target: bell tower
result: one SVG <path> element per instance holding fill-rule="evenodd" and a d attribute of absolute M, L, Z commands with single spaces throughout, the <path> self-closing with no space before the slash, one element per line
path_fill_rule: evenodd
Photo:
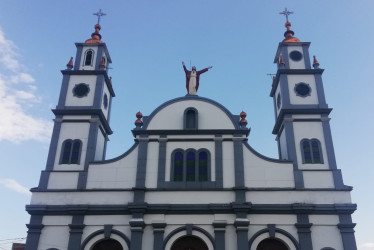
<path fill-rule="evenodd" d="M 55 115 L 53 132 L 47 161 L 46 168 L 42 173 L 38 189 L 84 189 L 86 186 L 88 163 L 94 161 L 100 161 L 105 159 L 106 146 L 108 139 L 108 135 L 113 134 L 109 125 L 111 104 L 112 99 L 115 95 L 112 86 L 110 77 L 108 77 L 108 65 L 112 62 L 105 43 L 101 42 L 100 25 L 99 23 L 95 25 L 95 29 L 90 38 L 83 43 L 76 43 L 77 53 L 73 64 L 73 56 L 67 65 L 66 69 L 61 71 L 63 76 L 59 100 L 56 108 L 52 110 Z M 100 18 L 104 14 L 100 12 L 95 14 Z"/>
<path fill-rule="evenodd" d="M 272 132 L 276 135 L 276 139 L 278 143 L 279 158 L 283 160 L 290 160 L 294 162 L 294 166 L 295 188 L 334 188 L 338 189 L 347 188 L 343 183 L 340 170 L 337 169 L 329 121 L 329 115 L 332 110 L 326 102 L 323 86 L 322 78 L 322 74 L 324 70 L 319 68 L 319 64 L 315 57 L 311 66 L 309 51 L 310 42 L 301 42 L 298 38 L 294 37 L 294 33 L 291 29 L 291 24 L 288 20 L 288 15 L 293 13 L 286 10 L 280 13 L 285 15 L 287 19 L 285 24 L 286 30 L 284 34 L 285 39 L 279 44 L 274 61 L 277 65 L 277 72 L 273 80 L 270 96 L 273 98 L 275 114 L 275 125 Z"/>

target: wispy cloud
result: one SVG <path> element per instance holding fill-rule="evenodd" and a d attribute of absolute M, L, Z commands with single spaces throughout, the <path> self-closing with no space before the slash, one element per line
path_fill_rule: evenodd
<path fill-rule="evenodd" d="M 0 179 L 0 185 L 4 186 L 4 187 L 14 191 L 18 193 L 25 194 L 26 194 L 30 195 L 31 193 L 28 188 L 25 187 L 18 183 L 16 180 L 12 179 Z"/>
<path fill-rule="evenodd" d="M 18 142 L 28 140 L 35 140 L 45 142 L 49 141 L 50 132 L 52 128 L 52 123 L 44 119 L 31 116 L 26 109 L 41 101 L 40 97 L 36 95 L 37 87 L 32 84 L 36 81 L 31 75 L 27 73 L 25 68 L 18 59 L 17 48 L 13 42 L 8 40 L 7 40 L 0 26 L 0 113 L 2 117 L 0 120 L 0 140 L 6 140 L 17 143 Z"/>
<path fill-rule="evenodd" d="M 360 245 L 359 249 L 366 250 L 374 250 L 374 242 L 367 242 L 369 243 L 364 243 L 361 245 Z"/>

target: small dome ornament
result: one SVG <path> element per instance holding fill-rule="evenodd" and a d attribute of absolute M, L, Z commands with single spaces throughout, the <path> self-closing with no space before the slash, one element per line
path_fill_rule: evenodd
<path fill-rule="evenodd" d="M 100 33 L 98 32 L 101 30 L 101 26 L 98 24 L 96 24 L 94 28 L 95 28 L 95 32 L 91 34 L 91 39 L 86 40 L 85 43 L 104 43 L 101 40 L 102 37 Z"/>
<path fill-rule="evenodd" d="M 67 65 L 66 65 L 68 70 L 72 70 L 73 68 L 73 57 L 71 57 Z"/>
<path fill-rule="evenodd" d="M 246 119 L 245 119 L 247 115 L 243 110 L 240 114 L 241 119 L 239 123 L 241 128 L 246 128 L 246 127 L 248 123 Z"/>
<path fill-rule="evenodd" d="M 143 116 L 141 112 L 140 111 L 136 113 L 137 121 L 136 119 L 135 124 L 136 128 L 141 128 L 143 124 L 143 121 L 141 120 Z"/>

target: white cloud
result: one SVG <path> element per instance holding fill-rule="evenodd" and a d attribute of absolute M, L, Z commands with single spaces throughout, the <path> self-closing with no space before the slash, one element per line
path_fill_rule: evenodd
<path fill-rule="evenodd" d="M 374 250 L 374 242 L 370 242 L 368 243 L 364 243 L 360 245 L 359 249 L 366 250 Z"/>
<path fill-rule="evenodd" d="M 9 189 L 19 193 L 26 194 L 30 195 L 31 193 L 28 188 L 25 187 L 18 183 L 16 180 L 12 179 L 0 179 L 0 184 L 5 187 Z"/>
<path fill-rule="evenodd" d="M 24 67 L 17 59 L 16 47 L 12 41 L 6 39 L 0 27 L 0 113 L 2 117 L 0 120 L 0 140 L 6 140 L 17 143 L 18 142 L 28 140 L 35 140 L 48 143 L 52 128 L 52 122 L 46 120 L 41 118 L 36 118 L 29 114 L 27 108 L 33 107 L 34 103 L 40 103 L 41 98 L 35 94 L 37 90 L 36 86 L 32 84 L 35 80 L 31 75 L 25 72 Z M 7 69 L 7 72 L 1 69 Z"/>

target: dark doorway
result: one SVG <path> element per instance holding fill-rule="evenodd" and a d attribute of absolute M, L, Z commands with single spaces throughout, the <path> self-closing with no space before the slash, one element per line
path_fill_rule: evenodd
<path fill-rule="evenodd" d="M 123 248 L 121 244 L 117 241 L 112 239 L 107 239 L 102 241 L 101 241 L 95 244 L 92 250 L 123 250 Z"/>
<path fill-rule="evenodd" d="M 289 248 L 282 242 L 278 240 L 274 239 L 266 239 L 262 241 L 261 241 L 259 245 L 257 246 L 256 250 L 289 250 Z"/>
<path fill-rule="evenodd" d="M 171 248 L 171 250 L 208 250 L 208 248 L 204 241 L 199 238 L 195 236 L 184 236 L 175 241 Z"/>

